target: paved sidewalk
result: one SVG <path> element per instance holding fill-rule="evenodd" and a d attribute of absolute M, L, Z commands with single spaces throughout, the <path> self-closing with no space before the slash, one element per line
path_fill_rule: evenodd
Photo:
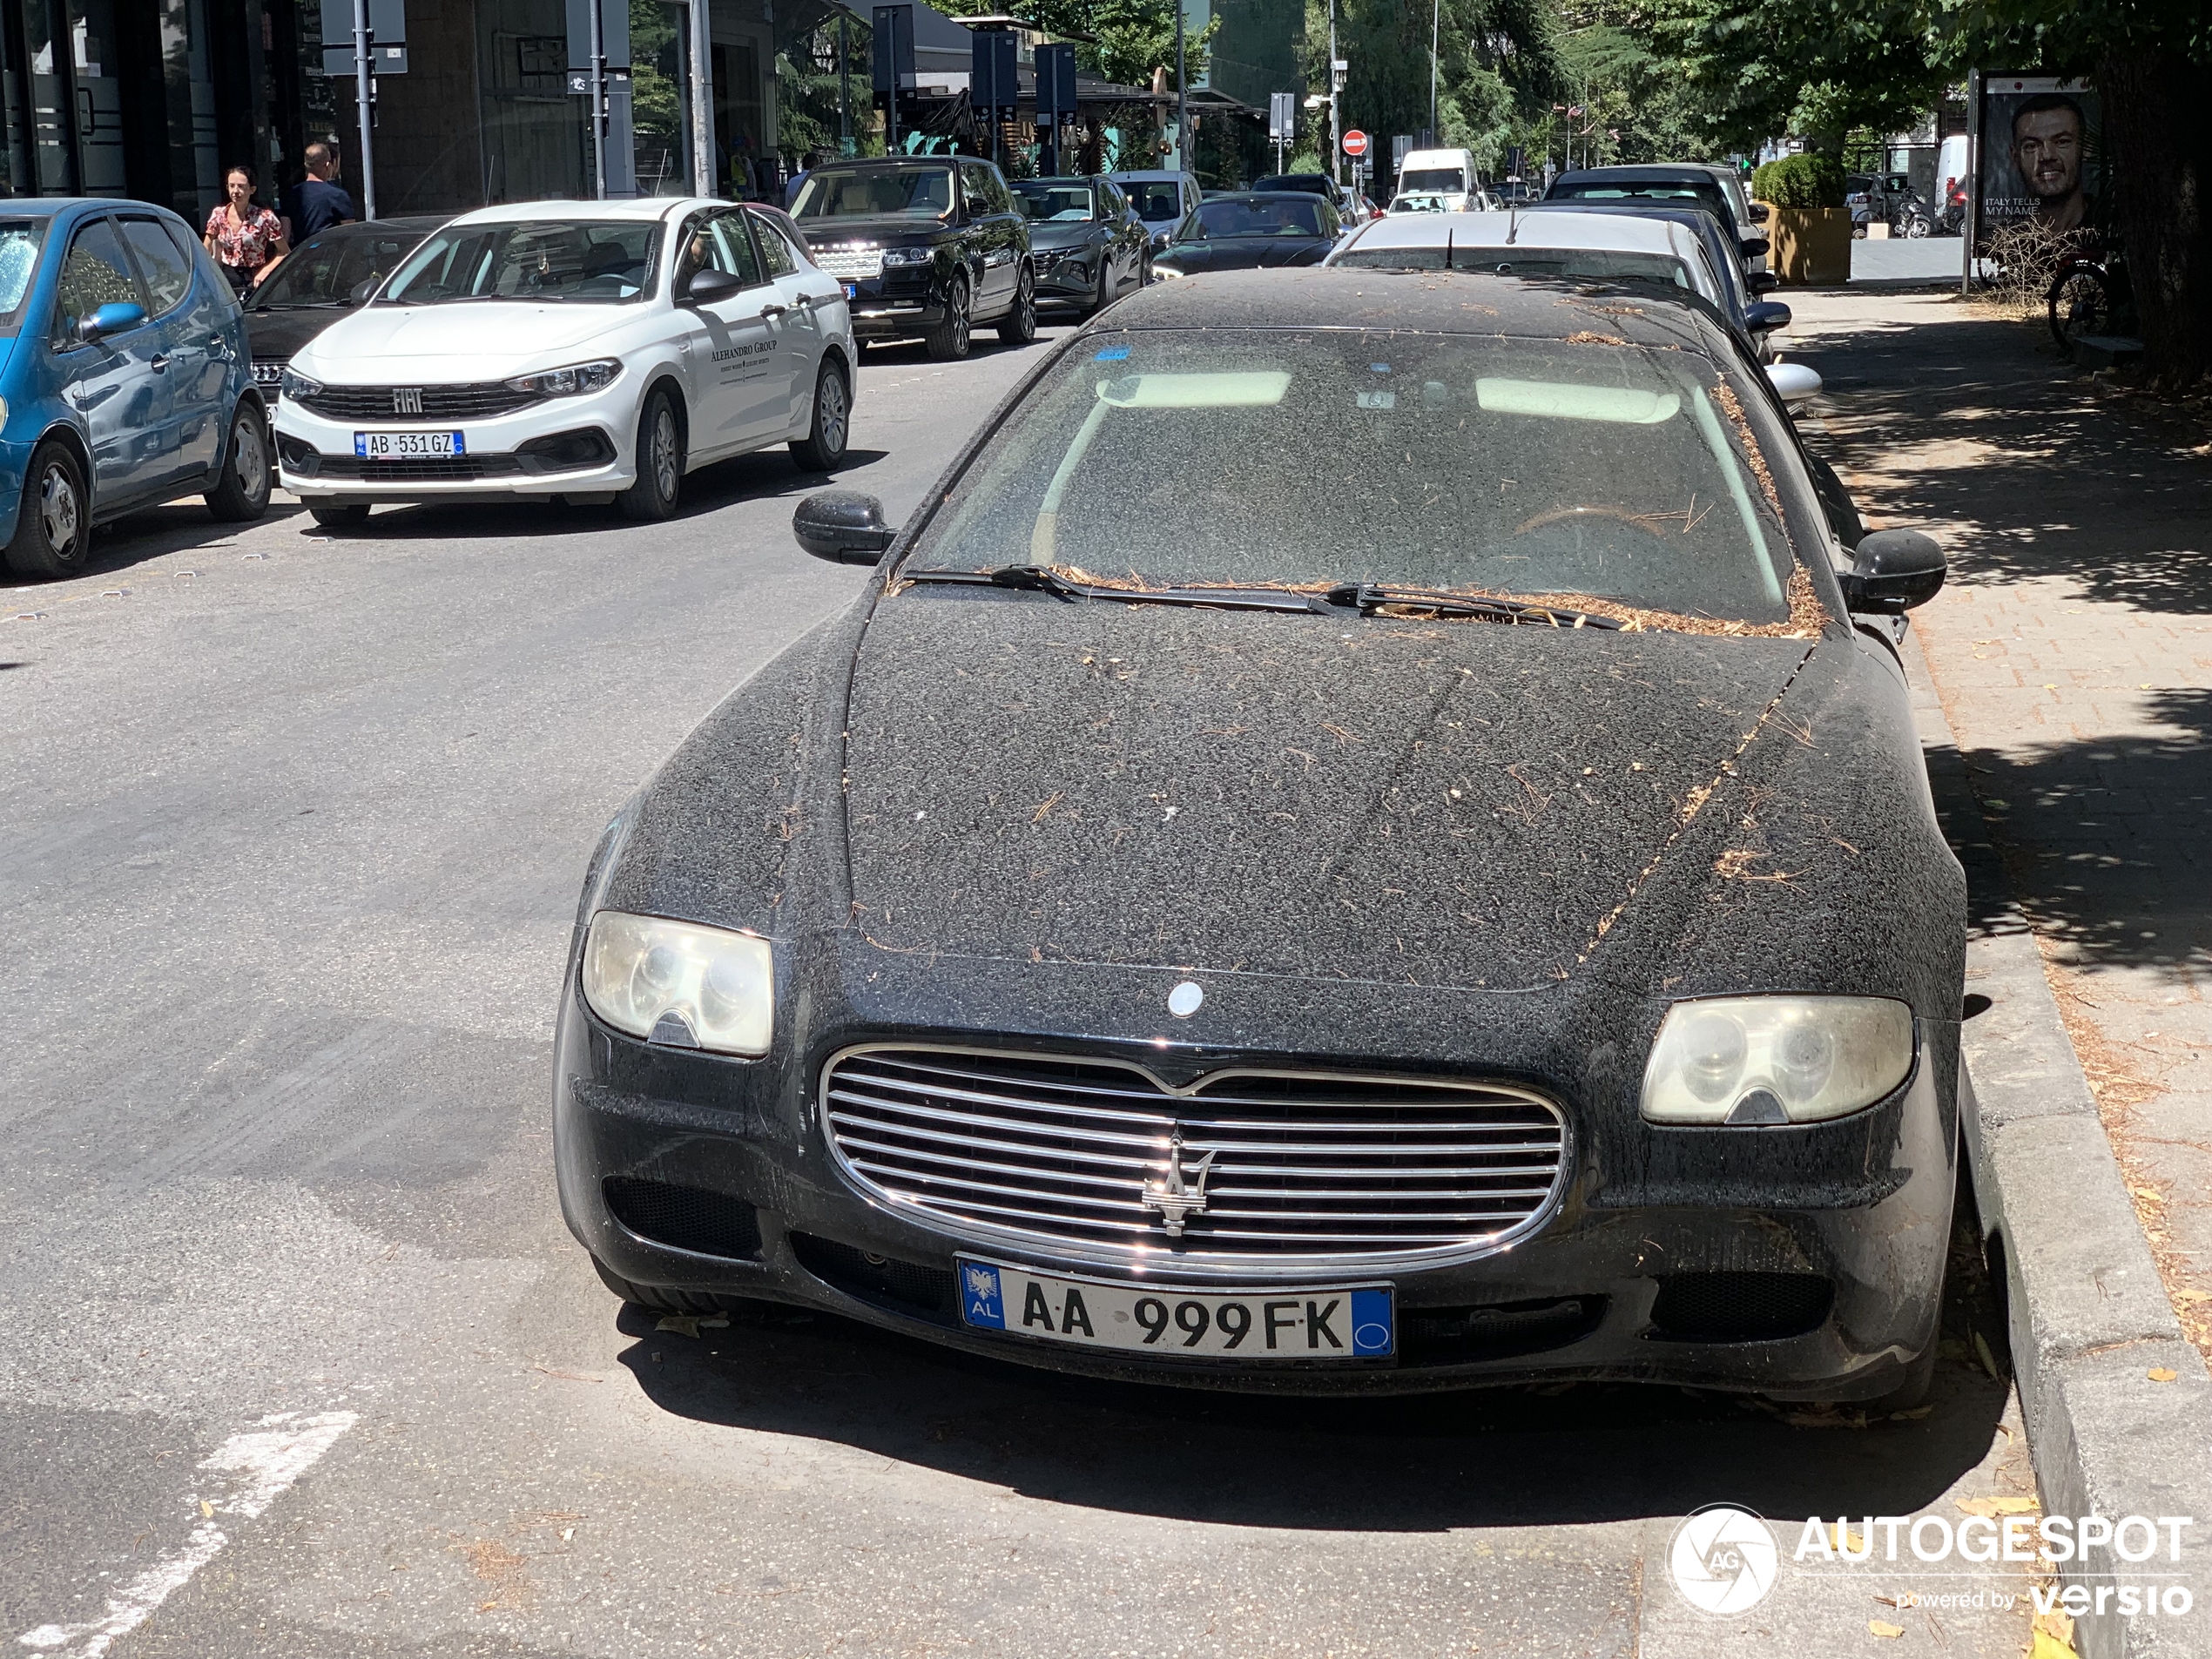
<path fill-rule="evenodd" d="M 1927 661 L 2010 880 L 2035 928 L 2047 972 L 2184 1331 L 2212 1358 L 2212 436 L 2202 425 L 2071 370 L 2033 327 L 1980 316 L 1947 295 L 1828 292 L 1791 296 L 1797 320 L 1787 351 L 1821 370 L 1829 448 L 1871 523 L 1927 528 L 1946 543 L 1952 575 L 1943 594 L 1915 617 Z"/>

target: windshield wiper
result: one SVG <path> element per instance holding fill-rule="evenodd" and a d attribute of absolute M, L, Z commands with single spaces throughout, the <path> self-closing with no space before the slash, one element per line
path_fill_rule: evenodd
<path fill-rule="evenodd" d="M 1442 614 L 1478 617 L 1514 624 L 1619 630 L 1623 625 L 1615 619 L 1567 607 L 1487 597 L 1476 597 L 1437 590 L 1364 583 L 1343 584 L 1330 590 L 1323 596 L 1330 604 L 1355 610 L 1366 616 L 1389 605 L 1430 610 Z"/>
<path fill-rule="evenodd" d="M 899 580 L 980 585 L 1046 592 L 1063 599 L 1103 599 L 1120 602 L 1241 608 L 1305 612 L 1313 610 L 1312 595 L 1287 590 L 1263 587 L 1136 588 L 1081 582 L 1069 577 L 1050 566 L 1034 563 L 1011 563 L 975 570 L 931 568 L 909 569 L 900 571 Z"/>

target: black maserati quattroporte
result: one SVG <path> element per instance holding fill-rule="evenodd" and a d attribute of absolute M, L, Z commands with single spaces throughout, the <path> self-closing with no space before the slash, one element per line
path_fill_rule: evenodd
<path fill-rule="evenodd" d="M 877 569 L 856 597 L 728 696 L 618 813 L 590 864 L 563 988 L 556 1090 L 559 1186 L 569 1225 L 623 1297 L 673 1311 L 751 1298 L 801 1304 L 987 1355 L 1104 1375 L 1251 1390 L 1386 1391 L 1548 1378 L 1642 1379 L 1807 1399 L 1911 1400 L 1932 1366 L 1956 1170 L 1965 884 L 1936 824 L 1898 660 L 1881 626 L 1941 583 L 1935 544 L 1909 530 L 1838 543 L 1762 369 L 1710 314 L 1642 293 L 1466 273 L 1239 273 L 1148 288 L 1056 346 L 898 529 L 865 496 L 812 496 L 794 521 L 810 552 Z"/>

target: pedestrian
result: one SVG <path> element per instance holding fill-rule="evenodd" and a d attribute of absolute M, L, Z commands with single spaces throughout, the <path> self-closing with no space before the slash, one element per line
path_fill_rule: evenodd
<path fill-rule="evenodd" d="M 242 164 L 230 168 L 226 176 L 226 199 L 212 212 L 204 230 L 204 243 L 237 294 L 243 298 L 289 251 L 289 240 L 276 212 L 252 199 L 258 179 L 251 168 Z"/>
<path fill-rule="evenodd" d="M 341 163 L 334 147 L 320 140 L 307 145 L 303 158 L 307 177 L 289 191 L 285 205 L 287 234 L 297 243 L 333 225 L 355 221 L 360 212 L 351 195 L 337 182 Z"/>

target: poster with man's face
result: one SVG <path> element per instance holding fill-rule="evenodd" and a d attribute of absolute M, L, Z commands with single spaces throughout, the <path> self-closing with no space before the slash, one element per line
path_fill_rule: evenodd
<path fill-rule="evenodd" d="M 2052 78 L 1992 74 L 1984 77 L 1981 126 L 1978 145 L 1979 199 L 1978 225 L 1982 237 L 2000 226 L 2033 218 L 2054 231 L 2075 234 L 2097 228 L 2103 181 L 2099 97 L 2079 82 Z"/>

